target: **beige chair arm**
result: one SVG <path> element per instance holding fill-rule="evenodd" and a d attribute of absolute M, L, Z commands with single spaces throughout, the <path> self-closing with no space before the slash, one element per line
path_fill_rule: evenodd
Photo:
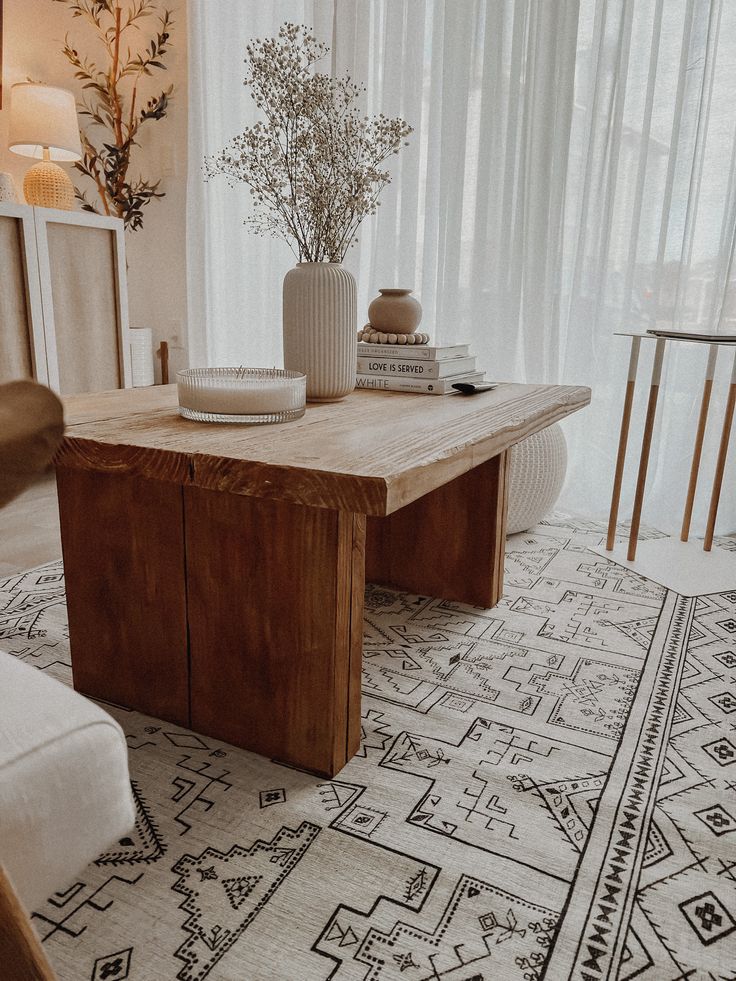
<path fill-rule="evenodd" d="M 63 436 L 64 426 L 62 405 L 59 399 L 50 389 L 31 381 L 17 381 L 0 386 L 0 507 L 4 506 L 47 470 Z"/>

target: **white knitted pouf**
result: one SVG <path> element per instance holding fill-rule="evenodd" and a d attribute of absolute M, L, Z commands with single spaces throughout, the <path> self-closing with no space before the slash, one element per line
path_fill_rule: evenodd
<path fill-rule="evenodd" d="M 562 429 L 557 423 L 536 433 L 512 447 L 510 451 L 509 501 L 507 525 L 507 535 L 525 531 L 537 523 L 549 512 L 556 502 L 563 485 L 567 464 L 567 447 Z"/>

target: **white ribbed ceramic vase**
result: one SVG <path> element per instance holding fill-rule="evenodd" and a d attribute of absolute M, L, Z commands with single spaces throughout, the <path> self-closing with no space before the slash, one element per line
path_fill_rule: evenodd
<path fill-rule="evenodd" d="M 355 277 L 338 263 L 319 262 L 313 263 L 303 262 L 288 272 L 283 282 L 283 335 L 284 365 L 286 369 L 304 372 L 307 377 L 307 401 L 322 402 L 339 401 L 355 388 L 357 352 L 357 304 Z"/>

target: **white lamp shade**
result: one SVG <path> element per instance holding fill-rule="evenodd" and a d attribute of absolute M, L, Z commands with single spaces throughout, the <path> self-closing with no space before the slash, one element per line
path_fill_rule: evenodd
<path fill-rule="evenodd" d="M 81 147 L 74 95 L 67 90 L 31 82 L 14 84 L 11 89 L 10 124 L 9 148 L 17 154 L 41 159 L 48 148 L 50 160 L 73 161 L 81 158 Z"/>

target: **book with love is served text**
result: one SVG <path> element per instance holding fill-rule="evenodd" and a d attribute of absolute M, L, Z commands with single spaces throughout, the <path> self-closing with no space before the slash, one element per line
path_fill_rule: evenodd
<path fill-rule="evenodd" d="M 476 366 L 474 357 L 455 358 L 439 361 L 382 358 L 359 356 L 357 360 L 357 373 L 364 374 L 384 375 L 398 377 L 433 378 L 440 378 L 468 373 L 474 371 Z"/>

